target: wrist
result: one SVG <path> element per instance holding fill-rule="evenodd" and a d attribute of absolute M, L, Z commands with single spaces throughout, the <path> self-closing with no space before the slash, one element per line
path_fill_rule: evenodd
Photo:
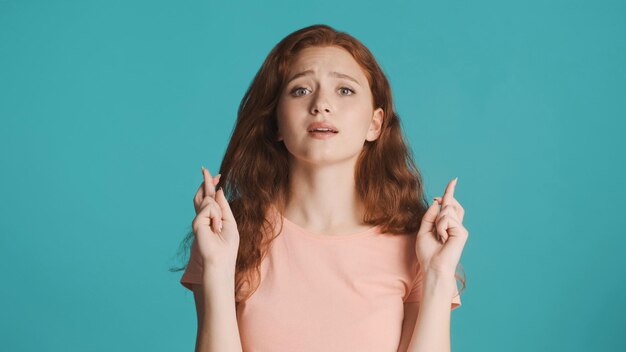
<path fill-rule="evenodd" d="M 210 265 L 205 265 L 203 269 L 203 281 L 212 283 L 216 283 L 221 285 L 226 284 L 234 284 L 235 276 L 235 268 L 219 266 L 221 267 Z"/>
<path fill-rule="evenodd" d="M 423 280 L 423 292 L 424 296 L 450 297 L 451 299 L 457 292 L 456 280 L 453 274 L 445 273 L 427 268 L 424 273 Z"/>

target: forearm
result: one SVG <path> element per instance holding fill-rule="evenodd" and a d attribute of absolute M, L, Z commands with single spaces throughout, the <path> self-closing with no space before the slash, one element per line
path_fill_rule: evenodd
<path fill-rule="evenodd" d="M 199 323 L 198 330 L 198 335 L 196 343 L 196 352 L 240 352 L 242 349 L 235 307 L 234 284 L 234 273 L 224 274 L 223 271 L 219 272 L 205 269 L 204 274 L 204 299 L 205 305 L 202 319 Z"/>
<path fill-rule="evenodd" d="M 456 285 L 454 276 L 442 275 L 427 270 L 424 274 L 423 281 L 423 294 L 417 319 L 408 349 L 408 352 L 450 352 L 450 335 L 451 301 L 452 297 L 456 291 Z"/>

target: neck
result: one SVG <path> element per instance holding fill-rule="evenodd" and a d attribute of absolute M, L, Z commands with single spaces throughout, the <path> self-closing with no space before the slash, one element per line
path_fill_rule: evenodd
<path fill-rule="evenodd" d="M 283 214 L 290 220 L 312 231 L 323 233 L 332 233 L 349 232 L 371 227 L 361 222 L 364 211 L 364 206 L 360 200 L 356 191 L 354 176 L 354 170 L 356 159 L 346 162 L 323 165 L 306 163 L 292 159 L 290 174 L 290 190 Z"/>

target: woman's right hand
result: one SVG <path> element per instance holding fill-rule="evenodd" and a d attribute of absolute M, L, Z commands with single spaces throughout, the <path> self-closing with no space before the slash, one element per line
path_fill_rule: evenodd
<path fill-rule="evenodd" d="M 228 202 L 221 187 L 216 193 L 215 188 L 220 176 L 213 178 L 208 170 L 202 166 L 202 171 L 204 180 L 200 186 L 193 200 L 196 211 L 196 216 L 192 222 L 192 227 L 197 245 L 205 267 L 234 271 L 235 267 L 239 244 L 239 234 L 236 222 Z"/>

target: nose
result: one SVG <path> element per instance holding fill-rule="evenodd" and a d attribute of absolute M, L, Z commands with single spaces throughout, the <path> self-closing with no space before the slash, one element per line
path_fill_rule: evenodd
<path fill-rule="evenodd" d="M 315 115 L 319 113 L 320 109 L 316 107 L 314 107 L 312 111 L 312 114 Z M 326 107 L 323 108 L 323 109 L 326 113 L 330 113 L 330 109 Z"/>
<path fill-rule="evenodd" d="M 331 112 L 331 107 L 328 101 L 323 94 L 317 93 L 316 98 L 312 100 L 312 105 L 311 112 L 313 115 L 317 115 L 320 111 L 324 111 L 325 115 Z"/>

